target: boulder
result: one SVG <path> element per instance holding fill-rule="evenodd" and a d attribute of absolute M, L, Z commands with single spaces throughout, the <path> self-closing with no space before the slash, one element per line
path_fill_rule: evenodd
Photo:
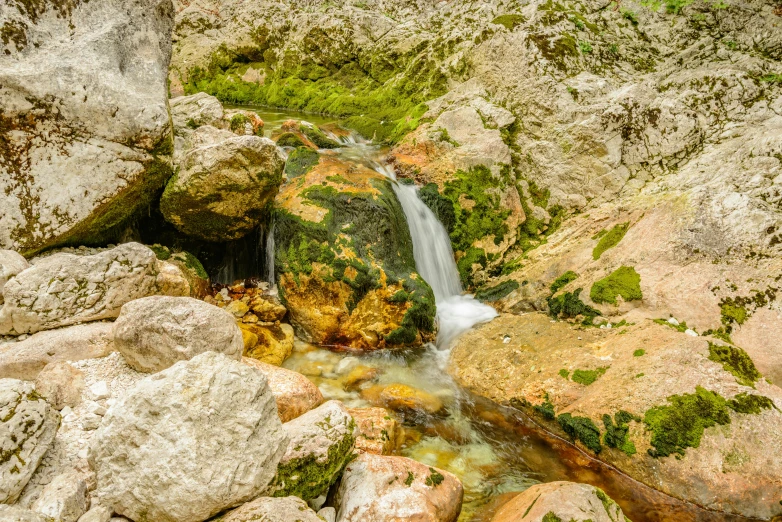
<path fill-rule="evenodd" d="M 30 266 L 25 258 L 13 250 L 0 250 L 0 305 L 3 305 L 3 288 L 8 280 Z"/>
<path fill-rule="evenodd" d="M 399 520 L 439 522 L 455 522 L 461 510 L 463 491 L 460 481 L 452 474 L 403 457 L 381 456 L 364 453 L 347 466 L 334 496 L 334 505 L 337 509 L 337 522 L 361 522 L 369 520 L 376 522 L 393 522 Z"/>
<path fill-rule="evenodd" d="M 290 120 L 284 122 L 278 131 L 274 133 L 273 138 L 276 143 L 282 147 L 305 147 L 312 150 L 325 149 L 332 149 L 339 148 L 340 144 L 334 139 L 326 135 L 322 129 L 306 121 Z"/>
<path fill-rule="evenodd" d="M 326 493 L 331 485 L 337 480 L 346 465 L 352 458 L 357 433 L 355 422 L 341 402 L 332 400 L 284 424 L 283 427 L 289 438 L 287 450 L 280 461 L 277 473 L 271 490 L 274 496 L 294 495 L 305 500 L 310 500 Z"/>
<path fill-rule="evenodd" d="M 764 499 L 782 497 L 782 455 L 766 448 L 782 446 L 782 390 L 765 379 L 747 352 L 722 340 L 705 336 L 690 337 L 679 324 L 648 321 L 608 329 L 575 327 L 542 314 L 503 315 L 464 334 L 453 346 L 448 370 L 456 381 L 471 392 L 517 408 L 536 419 L 535 426 L 570 442 L 583 451 L 636 480 L 673 497 L 731 515 L 768 519 L 782 513 L 782 506 Z"/>
<path fill-rule="evenodd" d="M 46 485 L 40 495 L 33 504 L 32 509 L 37 512 L 58 522 L 76 522 L 86 513 L 88 506 L 87 493 L 88 489 L 87 480 L 77 472 L 70 472 L 59 475 Z"/>
<path fill-rule="evenodd" d="M 51 522 L 51 519 L 31 510 L 24 509 L 20 507 L 0 504 L 0 520 L 11 522 Z"/>
<path fill-rule="evenodd" d="M 114 318 L 118 316 L 122 305 L 132 300 L 174 289 L 178 295 L 187 295 L 189 288 L 183 278 L 184 287 L 170 284 L 170 275 L 163 271 L 163 262 L 158 261 L 152 250 L 138 243 L 127 243 L 89 255 L 77 255 L 69 253 L 57 253 L 37 260 L 34 265 L 20 273 L 5 284 L 4 292 L 5 302 L 0 311 L 0 334 L 25 334 L 90 321 Z"/>
<path fill-rule="evenodd" d="M 182 136 L 186 136 L 195 129 L 201 126 L 207 125 L 217 127 L 223 126 L 224 109 L 220 101 L 215 97 L 205 93 L 200 92 L 193 95 L 176 97 L 169 100 L 172 120 L 175 134 Z"/>
<path fill-rule="evenodd" d="M 94 497 L 99 503 L 132 520 L 153 520 L 161 522 L 200 522 L 222 511 L 253 499 L 265 490 L 275 475 L 277 465 L 287 446 L 288 438 L 278 418 L 274 399 L 263 374 L 220 353 L 206 352 L 143 379 L 108 410 L 101 425 L 91 439 L 88 460 L 97 474 L 97 486 Z"/>
<path fill-rule="evenodd" d="M 194 298 L 201 299 L 205 297 L 211 290 L 211 285 L 209 276 L 200 261 L 194 256 L 188 252 L 184 251 L 175 251 L 159 244 L 149 246 L 155 253 L 158 259 L 174 266 L 179 269 L 189 285 L 190 290 L 189 295 Z"/>
<path fill-rule="evenodd" d="M 35 392 L 32 384 L 14 379 L 0 379 L 0 452 L 4 457 L 0 463 L 0 503 L 11 503 L 15 502 L 37 468 L 43 457 L 53 442 L 60 423 L 60 414 Z"/>
<path fill-rule="evenodd" d="M 167 184 L 160 202 L 160 208 L 165 218 L 180 231 L 190 236 L 208 241 L 226 241 L 241 238 L 255 228 L 261 222 L 268 205 L 273 199 L 280 185 L 285 161 L 284 154 L 270 139 L 253 136 L 235 136 L 226 140 L 196 148 L 186 152 L 179 163 L 177 172 Z"/>
<path fill-rule="evenodd" d="M 444 409 L 444 405 L 441 399 L 436 396 L 419 389 L 403 384 L 396 383 L 384 387 L 379 397 L 379 402 L 386 407 L 392 410 L 410 414 L 420 414 L 437 415 L 443 413 Z"/>
<path fill-rule="evenodd" d="M 249 305 L 252 312 L 258 317 L 260 321 L 269 322 L 282 321 L 288 311 L 279 301 L 275 296 L 263 295 L 258 295 L 251 299 Z"/>
<path fill-rule="evenodd" d="M 256 360 L 248 357 L 243 357 L 242 362 L 260 371 L 266 376 L 268 384 L 275 398 L 280 419 L 284 423 L 293 420 L 323 403 L 324 399 L 319 389 L 315 384 L 300 373 Z"/>
<path fill-rule="evenodd" d="M 165 369 L 182 360 L 188 360 L 201 353 L 208 351 L 220 352 L 235 360 L 241 359 L 243 347 L 242 335 L 232 316 L 219 308 L 190 297 L 152 296 L 132 301 L 124 305 L 114 325 L 114 345 L 134 370 L 151 373 Z"/>
<path fill-rule="evenodd" d="M 313 343 L 367 349 L 420 345 L 434 338 L 434 298 L 430 286 L 416 273 L 410 235 L 404 213 L 388 178 L 363 166 L 347 164 L 325 155 L 311 171 L 284 187 L 276 199 L 275 256 L 280 296 L 289 312 L 289 319 L 301 338 Z"/>
<path fill-rule="evenodd" d="M 294 496 L 277 498 L 271 497 L 260 497 L 237 508 L 216 519 L 215 522 L 289 522 L 293 521 L 300 522 L 324 522 L 303 500 Z"/>
<path fill-rule="evenodd" d="M 0 24 L 7 36 L 0 45 L 0 106 L 4 107 L 0 134 L 4 160 L 0 168 L 0 193 L 4 194 L 0 208 L 0 244 L 29 256 L 45 248 L 62 244 L 96 243 L 116 234 L 138 209 L 146 208 L 171 174 L 172 135 L 168 108 L 166 78 L 169 66 L 174 10 L 170 0 L 105 0 L 98 5 L 86 2 L 49 2 L 32 7 L 26 2 L 12 2 L 0 14 Z"/>
<path fill-rule="evenodd" d="M 292 354 L 294 342 L 294 331 L 291 325 L 282 323 L 276 324 L 247 324 L 243 323 L 239 326 L 245 334 L 252 334 L 245 337 L 245 347 L 244 354 L 248 357 L 274 365 L 279 366 Z"/>
<path fill-rule="evenodd" d="M 21 341 L 0 345 L 0 378 L 12 378 L 26 380 L 35 380 L 38 374 L 49 364 L 64 361 L 76 361 L 104 357 L 113 351 L 113 322 L 95 322 L 38 332 Z"/>
<path fill-rule="evenodd" d="M 390 455 L 396 449 L 397 431 L 397 422 L 386 409 L 377 407 L 369 407 L 365 408 L 349 408 L 348 412 L 356 422 L 359 434 L 356 440 L 356 450 L 360 453 L 370 453 L 380 455 Z"/>
<path fill-rule="evenodd" d="M 35 380 L 35 390 L 42 396 L 57 410 L 61 410 L 67 406 L 74 407 L 80 402 L 85 388 L 84 376 L 81 371 L 64 361 L 58 361 L 47 365 L 38 375 Z"/>
<path fill-rule="evenodd" d="M 112 514 L 110 510 L 104 506 L 98 505 L 94 505 L 80 518 L 79 518 L 78 522 L 109 522 Z"/>
<path fill-rule="evenodd" d="M 501 507 L 492 519 L 492 522 L 538 522 L 560 520 L 583 520 L 588 519 L 594 522 L 605 522 L 628 521 L 620 507 L 600 489 L 590 485 L 568 482 L 552 482 L 532 486 Z"/>
<path fill-rule="evenodd" d="M 263 136 L 264 123 L 258 114 L 250 110 L 232 109 L 225 112 L 225 119 L 231 131 L 240 135 L 248 135 Z"/>

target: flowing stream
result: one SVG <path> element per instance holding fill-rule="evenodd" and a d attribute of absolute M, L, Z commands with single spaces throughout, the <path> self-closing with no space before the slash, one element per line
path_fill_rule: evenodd
<path fill-rule="evenodd" d="M 558 437 L 541 431 L 530 419 L 512 409 L 502 407 L 464 392 L 446 372 L 450 344 L 459 335 L 479 323 L 490 320 L 497 315 L 494 309 L 464 295 L 447 231 L 431 211 L 419 198 L 415 186 L 398 183 L 392 170 L 382 164 L 384 150 L 353 135 L 331 136 L 345 145 L 341 149 L 321 152 L 337 154 L 343 160 L 362 164 L 390 178 L 409 224 L 417 270 L 433 289 L 436 299 L 439 330 L 436 344 L 414 350 L 357 354 L 335 352 L 296 340 L 293 354 L 282 365 L 305 375 L 319 387 L 325 398 L 340 400 L 349 407 L 377 406 L 377 390 L 394 383 L 405 384 L 439 399 L 444 405 L 445 415 L 400 415 L 401 426 L 397 435 L 397 454 L 452 472 L 462 480 L 465 494 L 460 522 L 489 522 L 498 507 L 516 494 L 537 483 L 564 480 L 589 483 L 602 488 L 619 503 L 628 517 L 635 522 L 710 522 L 739 519 L 724 518 L 657 492 L 588 457 Z M 278 128 L 287 119 L 299 119 L 322 125 L 330 121 L 317 116 L 258 108 L 268 131 Z M 355 387 L 347 376 L 358 368 L 378 373 L 376 380 Z M 265 235 L 266 266 L 273 266 L 274 226 Z M 266 274 L 273 284 L 273 269 Z"/>

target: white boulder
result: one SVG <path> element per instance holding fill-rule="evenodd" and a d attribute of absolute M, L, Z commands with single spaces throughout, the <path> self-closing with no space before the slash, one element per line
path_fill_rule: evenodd
<path fill-rule="evenodd" d="M 220 522 L 249 522 L 253 521 L 262 522 L 324 522 L 302 499 L 292 496 L 286 497 L 260 497 L 239 507 L 220 518 Z"/>

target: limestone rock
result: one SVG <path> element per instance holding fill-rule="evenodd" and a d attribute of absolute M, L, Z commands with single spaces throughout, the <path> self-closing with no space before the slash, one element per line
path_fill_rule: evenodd
<path fill-rule="evenodd" d="M 79 474 L 75 472 L 71 472 L 59 475 L 43 489 L 41 494 L 32 506 L 33 510 L 59 522 L 77 522 L 87 510 L 88 505 L 87 492 L 88 488 L 86 480 Z"/>
<path fill-rule="evenodd" d="M 324 522 L 303 500 L 294 496 L 276 498 L 272 497 L 260 497 L 239 507 L 218 518 L 218 522 L 249 522 L 253 521 L 262 522 L 289 522 L 293 521 L 302 522 Z"/>
<path fill-rule="evenodd" d="M 60 421 L 60 414 L 34 391 L 32 384 L 14 379 L 0 379 L 0 449 L 5 457 L 0 464 L 0 503 L 14 503 L 28 482 L 55 438 Z"/>
<path fill-rule="evenodd" d="M 207 125 L 219 127 L 223 124 L 224 110 L 222 105 L 218 99 L 206 93 L 200 92 L 193 95 L 176 97 L 170 100 L 171 115 L 174 127 L 174 132 L 178 135 L 187 136 L 189 132 L 200 126 Z"/>
<path fill-rule="evenodd" d="M 151 296 L 132 301 L 124 305 L 114 325 L 114 343 L 117 350 L 123 355 L 130 366 L 138 371 L 153 373 L 169 367 L 179 361 L 191 359 L 195 356 L 206 351 L 219 352 L 239 361 L 243 350 L 242 335 L 232 316 L 219 308 L 190 297 Z"/>
<path fill-rule="evenodd" d="M 283 153 L 270 139 L 253 136 L 235 136 L 220 142 L 192 149 L 182 157 L 176 174 L 167 184 L 161 200 L 160 207 L 164 217 L 183 233 L 209 241 L 224 241 L 241 238 L 259 224 L 267 205 L 274 197 L 282 180 L 282 172 L 285 161 Z"/>
<path fill-rule="evenodd" d="M 386 409 L 377 407 L 370 407 L 366 408 L 351 408 L 347 410 L 357 424 L 359 435 L 356 439 L 356 450 L 360 453 L 370 453 L 380 455 L 390 455 L 396 449 L 397 431 L 397 422 Z"/>
<path fill-rule="evenodd" d="M 388 179 L 365 167 L 348 165 L 334 158 L 325 156 L 311 171 L 284 187 L 276 199 L 276 260 L 280 291 L 284 296 L 290 319 L 300 338 L 313 343 L 367 349 L 419 345 L 434 337 L 434 301 L 430 286 L 416 273 L 409 232 L 403 211 Z M 358 281 L 367 281 L 360 285 L 361 291 L 356 290 Z"/>
<path fill-rule="evenodd" d="M 275 496 L 292 495 L 308 500 L 313 499 L 327 492 L 330 486 L 337 480 L 345 466 L 352 458 L 357 433 L 355 422 L 341 402 L 332 400 L 282 425 L 289 438 L 287 450 L 281 460 L 272 490 Z"/>
<path fill-rule="evenodd" d="M 99 6 L 87 2 L 47 3 L 31 8 L 28 2 L 13 2 L 0 15 L 0 25 L 14 34 L 0 44 L 0 104 L 3 108 L 3 163 L 0 167 L 0 190 L 4 195 L 0 208 L 0 245 L 30 255 L 53 245 L 100 241 L 130 218 L 137 209 L 146 207 L 171 173 L 171 126 L 168 110 L 166 78 L 169 65 L 174 12 L 171 0 L 107 0 Z"/>
<path fill-rule="evenodd" d="M 336 491 L 335 500 L 338 522 L 362 522 L 368 520 L 379 522 L 391 522 L 399 520 L 442 522 L 456 522 L 461 509 L 463 490 L 460 481 L 452 474 L 425 465 L 404 457 L 380 456 L 364 453 L 348 465 Z"/>
<path fill-rule="evenodd" d="M 156 244 L 149 247 L 155 252 L 158 259 L 176 267 L 187 282 L 189 286 L 189 295 L 194 298 L 201 299 L 205 297 L 211 290 L 211 284 L 208 275 L 200 261 L 194 256 L 188 252 L 184 251 L 174 251 L 162 245 Z M 181 295 L 179 294 L 165 293 L 168 295 Z"/>
<path fill-rule="evenodd" d="M 161 264 L 150 249 L 137 243 L 127 243 L 95 254 L 81 256 L 68 253 L 59 253 L 39 259 L 34 265 L 20 273 L 6 284 L 4 290 L 5 303 L 0 310 L 0 333 L 31 333 L 79 323 L 117 317 L 123 304 L 138 298 L 162 293 L 158 278 L 161 273 Z M 185 289 L 177 287 L 180 292 Z"/>
<path fill-rule="evenodd" d="M 321 518 L 326 522 L 336 522 L 336 512 L 335 508 L 331 507 L 324 507 L 317 512 L 317 515 Z"/>
<path fill-rule="evenodd" d="M 104 506 L 100 505 L 94 505 L 80 518 L 79 518 L 78 522 L 109 522 L 112 514 L 110 510 Z"/>
<path fill-rule="evenodd" d="M 29 264 L 25 258 L 13 250 L 0 250 L 0 305 L 3 305 L 3 289 L 7 281 L 12 277 L 29 267 Z"/>
<path fill-rule="evenodd" d="M 298 417 L 323 403 L 324 399 L 319 389 L 315 384 L 300 373 L 243 356 L 242 362 L 260 371 L 266 376 L 269 387 L 274 395 L 280 420 L 285 423 Z"/>
<path fill-rule="evenodd" d="M 534 485 L 517 496 L 510 502 L 501 507 L 492 519 L 492 522 L 519 522 L 523 521 L 536 522 L 552 519 L 552 514 L 562 520 L 580 519 L 587 519 L 597 522 L 609 522 L 629 520 L 625 516 L 620 507 L 601 490 L 591 485 L 568 482 L 553 482 Z"/>
<path fill-rule="evenodd" d="M 82 372 L 64 361 L 59 361 L 47 365 L 37 376 L 35 382 L 36 392 L 43 396 L 56 410 L 61 410 L 66 406 L 73 407 L 81 401 L 82 394 L 85 388 L 85 382 Z"/>
<path fill-rule="evenodd" d="M 294 342 L 294 329 L 289 325 L 284 323 L 276 324 L 249 324 L 241 323 L 240 327 L 242 331 L 250 333 L 252 337 L 246 340 L 244 355 L 260 361 L 279 366 L 292 354 Z"/>
<path fill-rule="evenodd" d="M 274 399 L 262 374 L 222 354 L 207 352 L 145 378 L 110 408 L 90 443 L 89 462 L 97 474 L 97 487 L 94 498 L 117 513 L 134 520 L 148 519 L 163 522 L 200 522 L 219 512 L 257 497 L 273 478 L 288 441 L 277 414 Z"/>
<path fill-rule="evenodd" d="M 20 507 L 0 504 L 0 520 L 11 522 L 50 522 L 52 520 L 34 511 L 24 509 Z"/>
<path fill-rule="evenodd" d="M 95 322 L 38 332 L 24 340 L 0 345 L 0 377 L 27 380 L 35 380 L 37 376 L 47 365 L 62 361 L 76 361 L 104 357 L 113 351 L 113 324 L 109 322 Z"/>

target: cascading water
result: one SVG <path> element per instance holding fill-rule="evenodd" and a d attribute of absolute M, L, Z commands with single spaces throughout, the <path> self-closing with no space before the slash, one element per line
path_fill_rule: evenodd
<path fill-rule="evenodd" d="M 266 235 L 265 248 L 266 274 L 270 289 L 273 288 L 275 284 L 275 239 L 274 234 L 275 226 L 274 219 L 273 216 Z"/>

